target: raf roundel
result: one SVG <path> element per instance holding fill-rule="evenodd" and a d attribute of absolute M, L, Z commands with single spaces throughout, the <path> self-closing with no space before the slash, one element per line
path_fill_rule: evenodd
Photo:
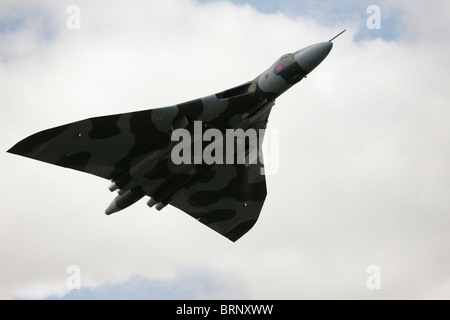
<path fill-rule="evenodd" d="M 277 64 L 274 68 L 274 70 L 273 70 L 276 75 L 281 75 L 285 69 L 285 66 L 281 63 Z"/>

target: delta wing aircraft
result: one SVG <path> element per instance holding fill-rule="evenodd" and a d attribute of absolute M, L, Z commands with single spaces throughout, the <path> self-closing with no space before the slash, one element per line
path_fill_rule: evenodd
<path fill-rule="evenodd" d="M 234 242 L 252 228 L 258 218 L 267 194 L 260 149 L 256 154 L 256 161 L 239 161 L 238 156 L 246 157 L 259 146 L 263 137 L 259 136 L 258 143 L 245 143 L 249 136 L 236 135 L 231 138 L 237 146 L 244 144 L 245 148 L 230 157 L 225 147 L 229 130 L 255 131 L 260 132 L 266 127 L 269 115 L 277 97 L 304 78 L 323 61 L 333 47 L 332 41 L 345 30 L 331 40 L 311 45 L 295 52 L 283 55 L 270 67 L 254 79 L 236 87 L 202 98 L 172 106 L 128 113 L 90 118 L 38 132 L 17 143 L 8 152 L 53 164 L 85 172 L 110 180 L 109 190 L 119 192 L 105 212 L 111 214 L 129 206 L 145 196 L 151 197 L 146 204 L 160 210 L 169 204 L 185 212 L 207 226 Z M 206 137 L 196 134 L 197 129 L 205 130 L 212 129 L 214 141 L 205 146 L 198 140 Z M 186 144 L 193 147 L 194 151 L 186 155 L 188 149 L 180 148 L 180 140 L 187 131 L 193 138 Z M 206 161 L 200 157 L 208 152 L 215 160 L 220 153 L 227 154 L 223 161 Z M 174 161 L 174 155 L 180 156 Z"/>

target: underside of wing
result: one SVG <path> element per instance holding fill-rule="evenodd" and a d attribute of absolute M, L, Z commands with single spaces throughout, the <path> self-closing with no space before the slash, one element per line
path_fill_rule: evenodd
<path fill-rule="evenodd" d="M 234 242 L 250 230 L 256 222 L 262 209 L 267 193 L 262 156 L 262 150 L 256 149 L 256 159 L 246 164 L 217 164 L 215 169 L 188 188 L 169 203 L 189 214 L 200 222 L 226 237 Z M 266 127 L 272 104 L 251 117 L 250 123 L 253 129 L 261 129 Z M 261 134 L 259 148 L 265 135 Z M 247 155 L 251 154 L 253 150 L 249 149 Z"/>
<path fill-rule="evenodd" d="M 265 177 L 262 173 L 263 166 L 260 162 L 246 166 L 243 164 L 222 164 L 171 202 L 172 205 L 187 213 L 199 221 L 232 241 L 236 241 L 252 228 L 258 218 L 264 202 L 267 193 L 266 186 Z"/>
<path fill-rule="evenodd" d="M 170 143 L 170 134 L 173 128 L 172 126 L 179 116 L 178 106 L 173 106 L 142 111 L 92 118 L 64 125 L 39 132 L 24 139 L 11 148 L 9 152 L 53 164 L 93 174 L 108 179 L 113 179 L 122 172 L 127 170 L 143 156 L 155 151 L 162 150 Z M 191 104 L 195 107 L 195 101 Z"/>

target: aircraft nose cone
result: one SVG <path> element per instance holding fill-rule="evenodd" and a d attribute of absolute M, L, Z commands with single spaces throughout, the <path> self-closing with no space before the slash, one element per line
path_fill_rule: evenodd
<path fill-rule="evenodd" d="M 295 58 L 300 67 L 309 73 L 319 65 L 325 58 L 331 50 L 333 46 L 333 42 L 322 42 L 307 47 L 296 52 L 295 54 Z"/>

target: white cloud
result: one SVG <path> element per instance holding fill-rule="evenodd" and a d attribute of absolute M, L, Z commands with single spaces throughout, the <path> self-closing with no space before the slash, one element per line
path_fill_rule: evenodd
<path fill-rule="evenodd" d="M 118 280 L 105 282 L 95 286 L 82 286 L 79 288 L 74 288 L 66 289 L 61 292 L 54 290 L 44 295 L 38 290 L 49 286 L 43 284 L 22 289 L 23 295 L 19 292 L 15 297 L 19 299 L 34 299 L 45 296 L 46 299 L 57 300 L 111 300 L 158 300 L 162 299 L 167 300 L 180 299 L 184 300 L 203 299 L 226 299 L 231 297 L 240 298 L 246 298 L 242 291 L 242 287 L 226 274 L 222 273 L 213 272 L 204 266 L 197 266 L 194 268 L 190 266 L 179 272 L 172 279 L 148 279 L 138 275 L 131 275 Z"/>
<path fill-rule="evenodd" d="M 329 56 L 312 74 L 278 99 L 270 118 L 269 128 L 280 128 L 280 172 L 268 178 L 268 196 L 259 221 L 251 231 L 236 243 L 231 243 L 178 210 L 167 207 L 160 214 L 147 208 L 144 201 L 109 217 L 102 213 L 114 196 L 105 190 L 108 182 L 95 177 L 4 153 L 0 157 L 2 165 L 0 251 L 4 262 L 0 267 L 0 297 L 41 297 L 65 292 L 66 268 L 76 263 L 82 270 L 84 286 L 93 288 L 135 275 L 161 283 L 174 281 L 181 270 L 194 265 L 240 285 L 231 289 L 220 281 L 213 292 L 222 298 L 424 298 L 447 298 L 450 261 L 448 257 L 450 192 L 449 111 L 448 45 L 438 30 L 448 30 L 447 19 L 435 19 L 446 5 L 441 1 L 424 10 L 421 4 L 401 3 L 397 6 L 404 20 L 414 20 L 414 31 L 394 41 L 372 40 L 352 42 L 357 30 L 351 28 L 337 40 Z M 0 45 L 0 54 L 6 57 L 0 65 L 0 94 L 3 102 L 1 123 L 4 134 L 1 143 L 4 151 L 21 139 L 40 130 L 89 117 L 170 105 L 214 93 L 254 78 L 282 54 L 328 39 L 340 30 L 341 26 L 320 27 L 312 18 L 288 18 L 280 13 L 266 15 L 248 6 L 236 6 L 226 2 L 199 4 L 188 1 L 141 1 L 132 6 L 116 1 L 80 2 L 82 30 L 68 30 L 65 23 L 67 6 L 73 3 L 26 2 L 20 7 L 28 22 L 14 30 L 0 33 L 1 41 L 8 40 L 13 46 Z M 381 267 L 381 290 L 368 290 L 366 269 L 370 264 Z M 29 6 L 40 7 L 42 20 L 28 18 Z M 41 38 L 44 29 L 53 36 Z M 2 4 L 2 9 L 14 4 L 10 1 Z"/>

